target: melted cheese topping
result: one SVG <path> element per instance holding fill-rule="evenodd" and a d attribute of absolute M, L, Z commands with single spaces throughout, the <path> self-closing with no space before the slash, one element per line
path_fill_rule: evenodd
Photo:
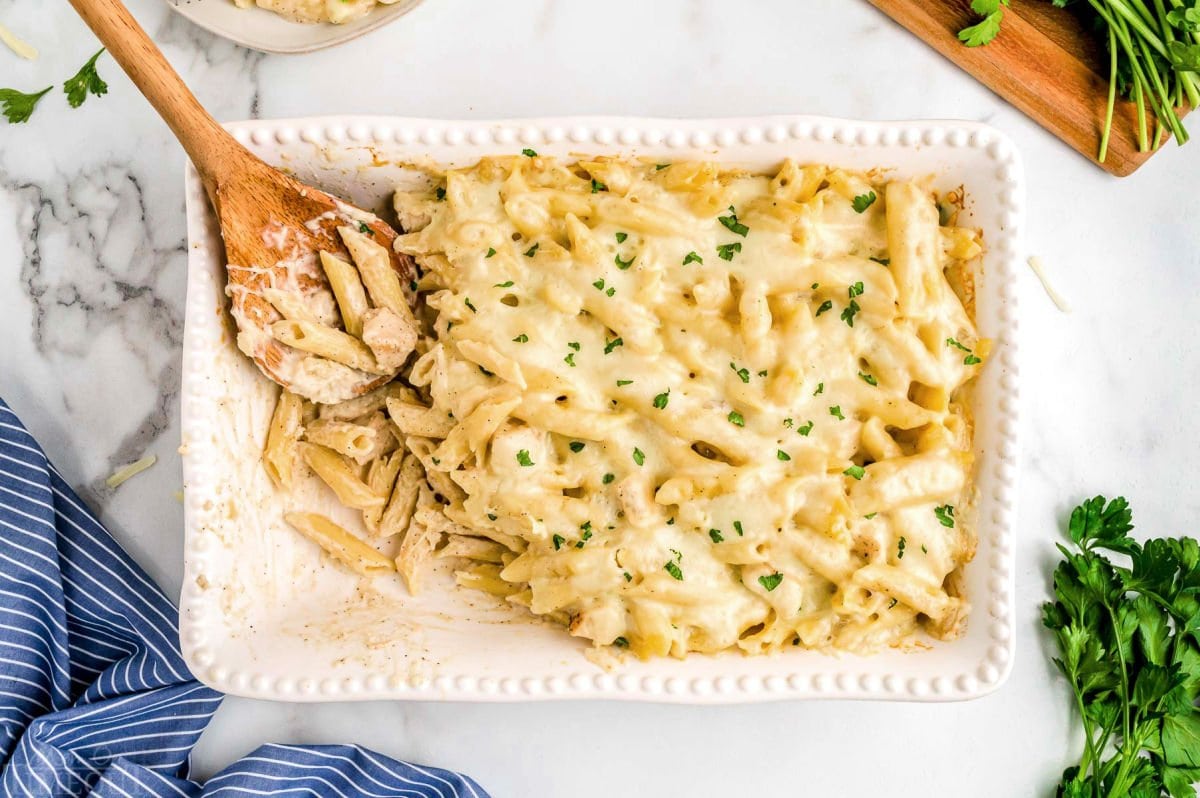
<path fill-rule="evenodd" d="M 395 204 L 408 233 L 396 245 L 419 261 L 437 338 L 409 376 L 457 426 L 425 463 L 450 477 L 466 497 L 444 511 L 471 534 L 507 542 L 512 554 L 466 568 L 460 577 L 568 624 L 572 634 L 648 656 L 739 648 L 752 654 L 787 646 L 868 651 L 902 640 L 921 627 L 941 638 L 960 634 L 967 609 L 959 588 L 959 568 L 973 556 L 974 538 L 965 515 L 971 460 L 971 425 L 961 397 L 987 352 L 957 291 L 971 295 L 965 263 L 981 252 L 974 230 L 940 227 L 933 195 L 913 184 L 788 162 L 772 177 L 730 172 L 708 163 L 641 165 L 605 160 L 565 164 L 543 157 L 513 157 L 446 174 L 437 194 L 400 193 Z"/>
<path fill-rule="evenodd" d="M 272 11 L 293 21 L 305 23 L 329 23 L 340 24 L 352 21 L 368 14 L 379 4 L 390 5 L 398 0 L 233 0 L 240 9 L 256 6 Z"/>

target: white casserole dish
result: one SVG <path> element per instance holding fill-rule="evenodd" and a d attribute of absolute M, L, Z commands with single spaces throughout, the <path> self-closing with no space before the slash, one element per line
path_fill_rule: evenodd
<path fill-rule="evenodd" d="M 938 189 L 966 188 L 965 225 L 981 227 L 988 250 L 978 288 L 977 327 L 996 344 L 979 383 L 975 402 L 979 548 L 965 578 L 972 612 L 965 637 L 918 652 L 836 657 L 800 650 L 762 658 L 733 654 L 625 663 L 608 673 L 584 657 L 585 643 L 474 591 L 456 588 L 448 570 L 431 575 L 421 596 L 409 597 L 397 580 L 377 579 L 375 591 L 362 591 L 357 578 L 322 556 L 318 547 L 287 528 L 281 518 L 288 500 L 273 490 L 260 464 L 261 447 L 274 399 L 274 387 L 237 351 L 225 308 L 223 255 L 218 230 L 194 168 L 186 172 L 189 266 L 183 369 L 182 425 L 186 531 L 185 574 L 180 618 L 183 654 L 198 679 L 226 693 L 293 701 L 384 699 L 503 701 L 560 698 L 600 698 L 706 703 L 815 698 L 945 701 L 980 697 L 1005 681 L 1014 661 L 1015 478 L 1018 459 L 1017 321 L 1014 282 L 1023 205 L 1022 166 L 1011 141 L 991 127 L 967 122 L 856 122 L 808 117 L 695 120 L 583 118 L 477 122 L 351 117 L 233 123 L 227 127 L 254 152 L 306 181 L 372 210 L 386 205 L 395 186 L 413 175 L 402 163 L 470 164 L 481 156 L 533 147 L 544 155 L 608 154 L 664 160 L 706 158 L 750 168 L 768 168 L 786 157 L 859 169 L 886 168 L 899 177 L 932 175 Z M 316 494 L 304 498 L 306 508 L 345 518 L 333 501 Z"/>
<path fill-rule="evenodd" d="M 421 0 L 399 0 L 391 5 L 380 5 L 362 18 L 343 24 L 305 24 L 293 22 L 274 13 L 255 7 L 240 10 L 231 0 L 168 0 L 171 7 L 196 25 L 245 47 L 269 53 L 296 54 L 311 52 L 343 43 L 359 37 L 403 16 L 420 4 Z"/>

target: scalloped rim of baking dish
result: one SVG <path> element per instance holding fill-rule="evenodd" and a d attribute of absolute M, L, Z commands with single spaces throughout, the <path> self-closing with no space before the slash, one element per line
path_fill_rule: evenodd
<path fill-rule="evenodd" d="M 248 380 L 264 381 L 248 367 L 237 374 L 213 374 L 217 358 L 235 347 L 221 309 L 224 272 L 219 234 L 195 170 L 189 163 L 186 176 L 189 262 L 182 386 L 183 465 L 185 486 L 185 577 L 181 600 L 181 646 L 186 660 L 198 679 L 223 692 L 268 699 L 311 701 L 386 699 L 495 701 L 599 698 L 696 703 L 729 703 L 801 698 L 945 701 L 977 698 L 997 689 L 1010 674 L 1015 654 L 1014 562 L 1019 415 L 1015 279 L 1024 201 L 1022 166 L 1016 148 L 1006 136 L 988 125 L 959 121 L 866 122 L 802 116 L 701 120 L 570 118 L 472 122 L 376 117 L 339 117 L 229 123 L 228 130 L 257 154 L 356 202 L 375 201 L 391 186 L 380 184 L 379 171 L 395 170 L 395 162 L 471 163 L 481 155 L 533 147 L 548 155 L 603 154 L 661 158 L 706 157 L 734 164 L 777 162 L 785 156 L 860 169 L 878 167 L 906 176 L 932 175 L 939 187 L 965 186 L 969 224 L 983 229 L 987 249 L 976 303 L 979 328 L 995 345 L 975 399 L 979 547 L 967 573 L 972 611 L 967 636 L 917 653 L 886 652 L 873 657 L 834 656 L 799 650 L 759 657 L 724 655 L 625 663 L 607 672 L 584 658 L 582 643 L 556 630 L 551 636 L 530 631 L 534 645 L 490 646 L 470 635 L 442 650 L 426 651 L 421 622 L 388 658 L 370 650 L 370 635 L 344 618 L 329 620 L 338 642 L 321 633 L 317 616 L 262 629 L 237 616 L 302 592 L 302 578 L 266 586 L 244 583 L 240 569 L 255 554 L 237 540 L 239 511 L 249 528 L 266 500 L 232 472 L 230 454 L 213 443 L 222 426 L 248 423 L 245 406 L 266 401 Z M 362 627 L 405 622 L 402 603 L 363 615 Z M 323 564 L 305 578 L 332 579 L 337 569 Z M 294 546 L 289 536 L 265 545 Z M 374 184 L 366 195 L 354 196 L 365 184 Z M 241 456 L 258 461 L 252 446 Z"/>

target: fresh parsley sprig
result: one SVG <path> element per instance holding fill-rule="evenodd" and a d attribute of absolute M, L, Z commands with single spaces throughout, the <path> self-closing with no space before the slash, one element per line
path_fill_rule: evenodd
<path fill-rule="evenodd" d="M 1097 496 L 1074 508 L 1067 530 L 1072 546 L 1057 545 L 1064 558 L 1054 573 L 1054 600 L 1043 605 L 1043 622 L 1054 633 L 1060 655 L 1053 660 L 1070 684 L 1086 741 L 1081 760 L 1064 772 L 1057 794 L 1066 798 L 1170 797 L 1196 796 L 1192 784 L 1200 779 L 1200 709 L 1195 704 L 1200 691 L 1200 545 L 1192 538 L 1157 538 L 1140 543 L 1129 536 L 1133 517 L 1126 499 Z"/>

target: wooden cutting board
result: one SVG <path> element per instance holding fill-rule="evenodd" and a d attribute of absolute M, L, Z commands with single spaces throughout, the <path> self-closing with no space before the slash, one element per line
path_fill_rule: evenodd
<path fill-rule="evenodd" d="M 1108 88 L 1109 57 L 1101 41 L 1071 13 L 1054 7 L 1049 0 L 1011 0 L 1011 8 L 1005 11 L 1001 34 L 985 47 L 969 48 L 956 39 L 957 31 L 979 19 L 970 9 L 969 0 L 870 0 L 870 2 L 1095 164 L 1103 127 Z M 1131 174 L 1154 153 L 1137 152 L 1136 107 L 1128 101 L 1118 101 L 1106 161 L 1100 166 L 1116 176 Z"/>

